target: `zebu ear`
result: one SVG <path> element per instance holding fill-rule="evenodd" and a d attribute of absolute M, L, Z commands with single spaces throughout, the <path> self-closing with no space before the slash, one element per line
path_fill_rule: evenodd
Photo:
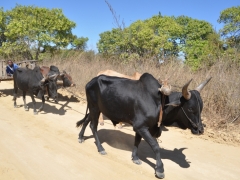
<path fill-rule="evenodd" d="M 176 100 L 176 101 L 171 102 L 167 104 L 164 105 L 166 106 L 172 106 L 176 107 L 180 105 L 181 104 L 180 100 Z"/>

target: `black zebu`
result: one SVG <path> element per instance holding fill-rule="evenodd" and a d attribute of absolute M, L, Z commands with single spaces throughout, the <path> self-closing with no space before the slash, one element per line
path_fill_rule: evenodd
<path fill-rule="evenodd" d="M 168 96 L 163 96 L 164 104 L 169 103 L 164 107 L 162 125 L 170 125 L 176 121 L 182 129 L 190 128 L 193 134 L 202 134 L 204 130 L 201 119 L 201 113 L 203 106 L 202 100 L 200 95 L 200 91 L 204 88 L 204 86 L 210 81 L 211 77 L 197 87 L 196 90 L 188 91 L 188 87 L 191 81 L 185 84 L 182 89 L 182 93 L 180 92 L 174 92 Z M 109 102 L 105 100 L 111 107 L 114 103 L 118 103 L 119 97 L 124 99 L 122 95 L 117 97 L 116 101 L 110 100 L 119 94 L 110 89 L 110 93 L 105 91 L 112 87 L 113 82 L 109 81 L 102 82 L 101 78 L 100 80 L 94 80 L 98 82 L 92 82 L 93 80 L 86 86 L 86 94 L 88 94 L 96 100 L 92 104 L 96 106 L 97 109 L 101 110 L 100 107 L 103 104 L 98 105 L 101 100 L 105 98 L 110 94 Z M 136 100 L 134 104 L 132 100 L 129 104 L 121 106 L 121 104 L 115 109 L 112 108 L 111 111 L 118 117 L 118 121 L 123 117 L 121 113 L 123 113 L 117 110 L 121 107 L 127 107 L 135 106 L 132 110 L 137 109 L 143 105 Z M 79 141 L 80 143 L 84 141 L 83 137 L 85 129 L 88 123 L 92 121 L 90 117 L 91 111 L 90 109 L 90 114 L 87 114 L 83 120 L 77 122 L 77 127 L 83 125 L 81 132 L 79 134 Z M 137 155 L 137 148 L 141 140 L 141 136 L 135 129 L 136 133 L 134 147 L 132 155 L 133 162 L 137 164 L 142 164 Z M 157 165 L 162 163 L 157 149 L 159 148 L 151 137 L 149 142 L 145 139 L 148 142 L 156 154 Z M 117 92 L 123 91 L 131 89 L 135 94 L 140 92 L 138 90 L 132 90 L 130 85 L 130 88 L 124 88 L 126 84 L 122 81 L 121 84 L 115 88 L 121 87 Z M 157 171 L 158 169 L 162 170 L 158 165 L 156 169 L 156 175 L 160 178 L 164 178 L 163 168 L 162 171 Z M 99 87 L 99 96 L 96 92 L 90 92 L 91 88 L 94 89 Z M 161 134 L 161 130 L 155 127 L 155 132 L 159 133 L 157 136 L 158 138 Z M 144 86 L 148 86 L 147 77 L 143 84 Z M 144 112 L 154 106 L 146 108 L 141 108 Z M 140 97 L 136 96 L 138 100 L 142 98 L 145 99 L 140 93 Z M 145 105 L 148 105 L 149 101 L 142 101 Z M 104 149 L 100 146 L 102 148 L 102 152 L 99 152 L 103 154 L 105 153 Z M 135 124 L 141 123 L 142 118 Z M 91 129 L 93 130 L 94 125 L 90 125 Z M 132 114 L 140 112 L 138 110 L 132 113 Z M 152 83 L 149 88 L 154 87 Z M 136 118 L 138 118 L 138 114 L 135 114 Z M 157 122 L 156 116 L 154 121 Z M 116 123 L 113 119 L 114 126 Z M 125 98 L 129 98 L 128 96 L 124 96 Z M 149 111 L 149 115 L 153 113 Z M 105 87 L 104 90 L 100 87 Z M 144 93 L 149 93 L 148 90 Z M 144 128 L 149 127 L 145 125 Z M 102 97 L 102 94 L 106 96 Z M 160 101 L 158 98 L 158 104 Z M 117 78 L 115 83 L 117 83 Z M 144 117 L 147 119 L 147 116 Z M 140 116 L 142 117 L 142 113 Z M 146 128 L 145 131 L 146 134 Z"/>
<path fill-rule="evenodd" d="M 156 169 L 155 169 L 157 177 L 162 178 L 164 177 L 164 172 L 163 165 L 160 154 L 160 149 L 156 139 L 161 135 L 161 129 L 158 125 L 160 108 L 162 99 L 162 94 L 158 89 L 162 87 L 157 80 L 151 75 L 146 73 L 141 76 L 139 80 L 131 80 L 123 78 L 105 76 L 103 75 L 94 78 L 86 85 L 87 107 L 87 111 L 89 108 L 89 115 L 86 111 L 86 115 L 83 120 L 77 122 L 77 127 L 83 125 L 83 126 L 79 135 L 79 143 L 84 141 L 83 135 L 87 124 L 91 121 L 90 127 L 93 133 L 98 150 L 102 154 L 106 154 L 106 153 L 99 140 L 97 132 L 98 119 L 101 112 L 109 118 L 115 124 L 119 122 L 125 122 L 131 124 L 136 133 L 134 146 L 132 154 L 133 163 L 140 164 L 141 162 L 138 157 L 138 146 L 142 137 L 151 147 L 156 155 Z"/>
<path fill-rule="evenodd" d="M 55 71 L 50 71 L 46 77 L 43 76 L 41 72 L 41 68 L 37 66 L 32 70 L 33 69 L 23 68 L 19 68 L 15 71 L 13 76 L 14 80 L 14 99 L 13 97 L 14 103 L 14 107 L 16 107 L 17 106 L 16 101 L 18 89 L 22 90 L 23 92 L 23 96 L 24 106 L 25 110 L 29 110 L 26 104 L 26 98 L 25 100 L 26 92 L 28 91 L 32 99 L 33 104 L 34 114 L 37 114 L 36 107 L 36 102 L 34 98 L 34 95 L 38 95 L 42 97 L 42 104 L 38 111 L 41 111 L 44 107 L 45 100 L 44 97 L 44 86 L 48 86 L 49 90 L 49 93 L 51 97 L 56 98 L 57 96 L 57 78 L 59 75 L 59 71 L 57 67 L 53 66 L 50 67 Z"/>
<path fill-rule="evenodd" d="M 211 77 L 205 81 L 198 86 L 195 90 L 188 91 L 188 87 L 190 83 L 193 80 L 191 80 L 186 84 L 182 87 L 182 92 L 173 92 L 168 96 L 166 97 L 165 102 L 168 105 L 164 107 L 162 125 L 168 126 L 174 123 L 175 121 L 179 126 L 179 127 L 183 129 L 188 129 L 186 128 L 191 127 L 191 132 L 194 134 L 202 134 L 204 131 L 203 125 L 201 119 L 201 114 L 203 107 L 203 103 L 200 94 L 201 91 L 205 86 L 211 79 Z"/>
<path fill-rule="evenodd" d="M 67 71 L 63 70 L 63 73 L 62 73 L 58 76 L 57 81 L 58 89 L 62 87 L 66 88 L 67 87 L 73 87 L 77 85 L 73 82 L 73 81 L 71 76 L 67 73 L 65 72 Z M 48 74 L 50 70 L 50 68 L 46 66 L 43 66 L 40 68 L 45 70 L 41 73 L 44 75 L 44 74 Z M 49 89 L 47 85 L 45 88 L 46 95 L 46 99 L 49 100 L 50 96 L 49 95 Z M 58 103 L 58 99 L 57 97 L 53 100 L 57 103 Z"/>

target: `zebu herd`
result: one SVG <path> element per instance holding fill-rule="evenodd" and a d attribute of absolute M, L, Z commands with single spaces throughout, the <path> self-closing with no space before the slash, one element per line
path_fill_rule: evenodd
<path fill-rule="evenodd" d="M 171 92 L 171 86 L 165 82 L 161 82 L 148 73 L 141 74 L 136 73 L 131 77 L 109 70 L 106 71 L 102 71 L 95 77 L 88 82 L 85 87 L 87 100 L 87 106 L 85 118 L 77 122 L 77 127 L 82 126 L 78 139 L 81 144 L 84 140 L 84 133 L 86 128 L 89 123 L 95 140 L 98 151 L 102 155 L 106 154 L 105 150 L 101 144 L 98 136 L 97 129 L 98 123 L 104 124 L 103 119 L 99 118 L 101 113 L 111 120 L 114 126 L 123 122 L 132 125 L 135 132 L 135 139 L 132 154 L 132 161 L 136 164 L 141 164 L 138 154 L 138 147 L 142 138 L 150 145 L 156 156 L 156 162 L 155 173 L 158 178 L 164 178 L 164 167 L 161 159 L 160 148 L 156 138 L 160 137 L 162 132 L 162 126 L 168 126 L 176 122 L 181 129 L 190 129 L 192 133 L 198 135 L 204 133 L 204 127 L 201 118 L 201 114 L 203 107 L 202 99 L 200 93 L 204 86 L 209 82 L 211 78 L 206 80 L 193 90 L 189 91 L 188 87 L 192 80 L 188 81 L 182 88 L 182 92 Z M 34 95 L 42 98 L 42 104 L 38 111 L 43 110 L 45 101 L 44 95 L 46 94 L 57 102 L 57 93 L 58 85 L 60 84 L 66 87 L 74 86 L 72 79 L 66 72 L 60 73 L 59 69 L 55 66 L 49 67 L 35 67 L 33 70 L 25 68 L 19 68 L 14 74 L 14 105 L 16 108 L 16 94 L 20 88 L 23 92 L 24 109 L 28 110 L 25 98 L 27 90 L 32 98 L 34 114 L 38 114 L 35 105 Z"/>

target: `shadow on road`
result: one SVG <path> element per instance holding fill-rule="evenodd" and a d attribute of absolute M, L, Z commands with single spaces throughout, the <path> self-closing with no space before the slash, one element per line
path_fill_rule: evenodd
<path fill-rule="evenodd" d="M 134 136 L 117 130 L 102 129 L 98 131 L 99 138 L 102 143 L 106 143 L 110 146 L 119 149 L 127 151 L 132 152 L 134 141 Z M 184 153 L 183 155 L 183 150 L 188 149 L 186 148 L 178 148 L 180 149 L 175 148 L 174 150 L 170 150 L 162 148 L 161 149 L 161 158 L 164 159 L 168 159 L 174 162 L 183 168 L 189 168 L 190 166 L 190 162 L 186 160 L 186 157 Z M 155 168 L 155 164 L 148 160 L 148 158 L 151 158 L 155 160 L 155 155 L 153 151 L 146 141 L 142 140 L 139 146 L 138 154 L 140 159 L 151 166 L 153 168 Z M 86 140 L 93 137 L 92 135 L 90 136 L 85 137 L 85 141 Z M 97 147 L 96 150 L 97 152 Z"/>

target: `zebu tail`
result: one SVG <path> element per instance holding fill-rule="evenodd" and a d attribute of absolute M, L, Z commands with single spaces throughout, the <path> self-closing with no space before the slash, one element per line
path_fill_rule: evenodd
<path fill-rule="evenodd" d="M 88 112 L 87 114 L 89 107 L 88 109 L 88 104 L 87 106 L 85 116 L 84 118 L 76 123 L 76 127 L 81 127 L 86 120 L 89 114 Z"/>

